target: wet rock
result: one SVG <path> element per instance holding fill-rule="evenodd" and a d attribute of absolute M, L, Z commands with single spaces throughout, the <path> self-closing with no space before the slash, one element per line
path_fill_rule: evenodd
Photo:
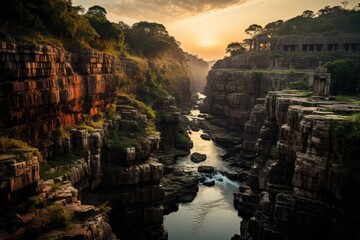
<path fill-rule="evenodd" d="M 191 160 L 196 163 L 198 163 L 206 160 L 207 156 L 206 154 L 203 154 L 195 152 L 196 153 L 191 154 Z"/>
<path fill-rule="evenodd" d="M 204 140 L 208 140 L 209 141 L 211 139 L 209 135 L 207 134 L 201 134 L 200 137 Z"/>
<path fill-rule="evenodd" d="M 199 166 L 198 168 L 198 172 L 205 173 L 213 173 L 215 169 L 214 167 L 210 166 Z"/>
<path fill-rule="evenodd" d="M 203 185 L 210 187 L 215 185 L 215 180 L 207 180 L 203 182 Z"/>
<path fill-rule="evenodd" d="M 231 180 L 237 180 L 238 178 L 238 173 L 236 172 L 227 172 L 225 173 L 226 177 L 227 177 Z"/>

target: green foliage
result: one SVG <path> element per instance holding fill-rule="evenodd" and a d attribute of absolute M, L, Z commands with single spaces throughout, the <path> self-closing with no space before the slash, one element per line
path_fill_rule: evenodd
<path fill-rule="evenodd" d="M 25 40 L 38 43 L 39 39 L 39 35 L 46 41 L 46 39 L 72 39 L 72 42 L 75 42 L 81 45 L 98 37 L 97 33 L 90 25 L 86 18 L 78 12 L 83 11 L 82 7 L 76 6 L 72 6 L 72 2 L 67 0 L 27 0 L 6 0 L 3 4 L 7 6 L 0 15 L 0 30 L 2 39 L 11 40 Z"/>
<path fill-rule="evenodd" d="M 356 156 L 352 153 L 359 152 L 360 154 L 360 148 L 359 150 L 360 142 L 360 114 L 356 114 L 346 118 L 345 120 L 337 122 L 334 127 L 334 135 L 337 140 L 339 140 L 339 143 L 343 146 L 340 148 L 343 153 L 347 155 L 352 155 Z"/>
<path fill-rule="evenodd" d="M 255 81 L 260 81 L 263 75 L 263 72 L 259 71 L 255 71 L 251 72 L 251 79 Z"/>
<path fill-rule="evenodd" d="M 310 87 L 309 87 L 306 79 L 300 79 L 300 80 L 292 82 L 289 82 L 285 87 L 285 89 L 300 90 L 310 90 Z"/>
<path fill-rule="evenodd" d="M 175 147 L 181 149 L 189 149 L 192 147 L 192 143 L 187 133 L 187 125 L 183 122 L 181 121 L 176 125 L 175 130 Z"/>
<path fill-rule="evenodd" d="M 355 61 L 351 59 L 339 59 L 332 62 L 328 62 L 325 66 L 331 74 L 331 85 L 330 89 L 331 93 L 335 95 L 340 94 L 355 94 L 359 93 L 360 83 L 360 63 Z"/>
<path fill-rule="evenodd" d="M 54 141 L 57 141 L 63 139 L 66 135 L 66 133 L 63 127 L 60 127 L 56 128 L 56 129 L 52 131 L 51 135 L 51 139 Z"/>
<path fill-rule="evenodd" d="M 41 208 L 45 206 L 45 199 L 39 195 L 36 195 L 29 198 L 29 207 L 32 209 L 37 208 Z"/>
<path fill-rule="evenodd" d="M 310 10 L 304 11 L 302 15 L 292 18 L 280 24 L 274 34 L 278 36 L 293 35 L 300 35 L 323 34 L 328 34 L 333 35 L 337 32 L 338 33 L 360 33 L 360 27 L 358 23 L 360 19 L 360 13 L 358 9 L 353 9 L 349 10 L 339 6 L 331 7 L 327 6 L 322 9 L 320 9 L 316 15 Z"/>
<path fill-rule="evenodd" d="M 67 228 L 72 218 L 71 214 L 61 205 L 52 205 L 47 208 L 48 214 L 49 212 L 50 222 L 50 227 L 53 228 Z"/>
<path fill-rule="evenodd" d="M 119 95 L 120 103 L 123 104 L 128 104 L 138 109 L 147 116 L 148 119 L 155 119 L 155 113 L 153 109 L 148 105 L 147 105 L 143 102 L 137 99 L 136 100 L 136 96 L 131 94 L 125 94 L 123 93 Z"/>
<path fill-rule="evenodd" d="M 337 95 L 336 98 L 337 101 L 348 102 L 352 104 L 355 104 L 360 105 L 360 96 L 349 96 L 341 95 Z"/>
<path fill-rule="evenodd" d="M 126 148 L 135 147 L 139 147 L 140 145 L 140 144 L 138 140 L 131 137 L 125 136 L 120 135 L 115 133 L 116 134 L 110 134 L 109 139 L 109 146 L 111 146 L 111 148 L 116 149 L 122 150 Z"/>
<path fill-rule="evenodd" d="M 352 116 L 348 117 L 341 121 L 336 122 L 333 127 L 333 133 L 335 145 L 335 150 L 345 171 L 344 176 L 341 183 L 343 194 L 353 194 L 353 186 L 360 171 L 360 163 L 359 165 L 360 157 L 360 115 L 359 113 Z M 344 197 L 347 200 L 354 199 L 354 196 L 349 195 Z"/>
<path fill-rule="evenodd" d="M 0 153 L 3 154 L 14 154 L 18 156 L 20 161 L 22 159 L 22 155 L 30 152 L 34 154 L 34 155 L 38 157 L 39 161 L 42 161 L 42 156 L 38 149 L 30 146 L 26 143 L 19 140 L 17 140 L 1 136 L 0 137 Z"/>
<path fill-rule="evenodd" d="M 107 200 L 106 202 L 102 204 L 99 207 L 98 205 L 98 209 L 99 209 L 101 214 L 107 218 L 108 218 L 109 214 L 110 213 L 112 209 L 109 205 L 109 203 Z"/>
<path fill-rule="evenodd" d="M 116 105 L 114 102 L 113 105 L 112 103 L 108 109 L 106 109 L 105 114 L 105 118 L 111 120 L 115 120 L 116 118 Z"/>
<path fill-rule="evenodd" d="M 169 35 L 165 27 L 161 24 L 142 21 L 134 24 L 131 28 L 127 29 L 126 36 L 127 36 L 126 41 L 137 54 L 143 55 L 151 58 L 156 57 L 168 50 L 172 48 L 179 48 L 179 43 L 175 39 L 175 38 Z"/>
<path fill-rule="evenodd" d="M 44 180 L 53 179 L 53 178 L 61 176 L 66 175 L 70 178 L 71 170 L 71 166 L 75 161 L 84 157 L 87 156 L 87 152 L 83 150 L 79 150 L 77 151 L 70 152 L 60 155 L 56 156 L 50 159 L 49 158 L 47 162 L 41 164 L 40 167 L 40 177 Z M 56 169 L 56 171 L 49 171 L 52 169 Z"/>

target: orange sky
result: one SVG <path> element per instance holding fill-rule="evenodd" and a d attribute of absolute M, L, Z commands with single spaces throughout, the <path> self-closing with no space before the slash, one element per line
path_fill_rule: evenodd
<path fill-rule="evenodd" d="M 300 14 L 305 10 L 312 10 L 316 12 L 325 6 L 341 5 L 342 0 L 197 0 L 92 0 L 73 0 L 74 5 L 81 5 L 86 8 L 96 5 L 102 6 L 108 11 L 107 18 L 114 22 L 123 21 L 129 25 L 142 20 L 161 23 L 164 24 L 170 34 L 174 36 L 181 44 L 182 48 L 186 51 L 199 56 L 206 60 L 214 60 L 223 58 L 225 54 L 225 49 L 228 43 L 235 41 L 240 41 L 246 37 L 244 30 L 251 24 L 256 23 L 263 26 L 270 22 L 281 19 L 285 20 Z M 351 8 L 359 2 L 359 0 L 349 0 L 346 8 Z"/>

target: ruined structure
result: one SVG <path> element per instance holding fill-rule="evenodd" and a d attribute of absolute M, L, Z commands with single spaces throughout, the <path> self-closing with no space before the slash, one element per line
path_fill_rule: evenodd
<path fill-rule="evenodd" d="M 266 45 L 267 50 L 273 52 L 273 51 L 288 52 L 318 52 L 335 51 L 342 50 L 350 52 L 356 52 L 360 51 L 360 35 L 354 35 L 328 36 L 288 36 L 276 38 L 256 38 L 254 41 L 254 46 L 253 50 L 257 51 L 264 48 Z"/>

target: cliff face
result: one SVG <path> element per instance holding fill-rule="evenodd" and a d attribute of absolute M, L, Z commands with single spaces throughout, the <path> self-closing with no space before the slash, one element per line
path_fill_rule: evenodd
<path fill-rule="evenodd" d="M 82 113 L 93 115 L 107 108 L 110 103 L 114 101 L 116 94 L 116 84 L 118 80 L 115 73 L 114 58 L 109 55 L 88 50 L 82 50 L 78 53 L 72 54 L 66 54 L 63 50 L 45 45 L 17 45 L 2 42 L 0 52 L 0 66 L 1 86 L 0 104 L 1 106 L 0 121 L 7 135 L 19 139 L 31 141 L 36 147 L 44 148 L 44 140 L 49 139 L 51 132 L 58 127 L 72 125 L 82 120 Z"/>
<path fill-rule="evenodd" d="M 359 112 L 360 107 L 332 101 L 310 100 L 297 94 L 286 92 L 270 92 L 266 98 L 266 119 L 259 133 L 258 148 L 257 152 L 258 156 L 251 170 L 249 177 L 250 189 L 243 189 L 234 195 L 239 210 L 250 214 L 249 230 L 254 239 L 318 239 L 322 238 L 331 239 L 352 239 L 359 235 L 357 230 L 347 232 L 346 228 L 358 228 L 359 210 L 355 203 L 359 201 L 359 186 L 357 182 L 358 175 L 349 175 L 345 164 L 346 160 L 338 147 L 337 141 L 342 141 L 334 137 L 333 130 L 334 124 L 345 119 L 341 114 Z M 351 188 L 347 183 L 348 179 L 353 183 Z M 278 133 L 278 142 L 276 137 Z"/>
<path fill-rule="evenodd" d="M 210 108 L 210 113 L 217 115 L 222 115 L 225 117 L 230 128 L 240 132 L 244 132 L 244 127 L 246 122 L 249 118 L 250 111 L 255 105 L 258 98 L 264 98 L 268 91 L 282 89 L 287 83 L 308 77 L 306 73 L 301 72 L 277 71 L 255 70 L 245 70 L 226 68 L 221 68 L 223 63 L 220 60 L 209 73 L 207 86 L 205 92 L 207 96 L 206 101 Z"/>

